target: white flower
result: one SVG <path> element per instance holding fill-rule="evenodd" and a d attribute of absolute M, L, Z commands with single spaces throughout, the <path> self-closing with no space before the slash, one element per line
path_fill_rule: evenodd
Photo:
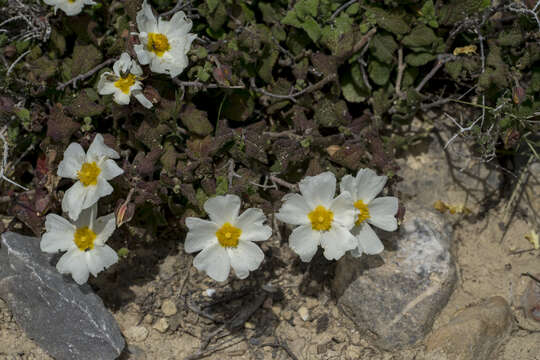
<path fill-rule="evenodd" d="M 100 272 L 117 262 L 118 258 L 116 252 L 105 243 L 115 230 L 115 217 L 113 213 L 96 219 L 97 211 L 97 203 L 82 212 L 78 220 L 72 223 L 64 218 L 55 214 L 47 214 L 45 225 L 46 230 L 41 239 L 40 245 L 42 252 L 55 253 L 59 251 L 67 251 L 59 260 L 56 266 L 58 271 L 63 274 L 71 274 L 77 284 L 83 284 L 87 282 L 90 273 L 95 277 Z"/>
<path fill-rule="evenodd" d="M 210 221 L 192 217 L 186 218 L 186 225 L 189 229 L 185 242 L 184 248 L 186 252 L 191 253 L 201 251 L 194 259 L 193 264 L 200 271 L 204 271 L 212 278 L 217 281 L 225 281 L 229 274 L 231 266 L 234 270 L 237 278 L 246 279 L 250 272 L 257 269 L 263 260 L 265 254 L 253 241 L 265 241 L 272 235 L 272 230 L 269 226 L 263 225 L 266 217 L 260 209 L 250 208 L 238 216 L 241 202 L 239 196 L 233 195 L 212 197 L 205 202 L 204 208 L 210 217 Z"/>
<path fill-rule="evenodd" d="M 44 3 L 48 5 L 54 6 L 54 13 L 56 14 L 57 9 L 61 9 L 63 11 L 69 16 L 76 15 L 80 13 L 85 5 L 95 5 L 96 2 L 89 0 L 44 0 Z"/>
<path fill-rule="evenodd" d="M 179 75 L 188 65 L 188 59 L 187 54 L 196 35 L 188 32 L 192 26 L 191 20 L 181 11 L 174 14 L 170 21 L 165 21 L 160 18 L 156 19 L 150 7 L 145 0 L 142 5 L 142 9 L 137 14 L 136 20 L 139 32 L 139 36 L 140 44 L 133 46 L 139 61 L 142 65 L 150 64 L 150 68 L 153 72 L 169 74 L 173 78 Z"/>
<path fill-rule="evenodd" d="M 150 108 L 154 105 L 146 98 L 142 92 L 142 84 L 139 77 L 143 74 L 141 67 L 134 61 L 130 57 L 128 53 L 123 52 L 119 60 L 114 63 L 113 68 L 114 73 L 108 72 L 104 72 L 101 76 L 98 85 L 98 91 L 100 95 L 108 95 L 113 94 L 113 98 L 115 102 L 121 105 L 126 105 L 130 103 L 130 96 L 133 94 L 136 99 L 146 108 Z"/>
<path fill-rule="evenodd" d="M 119 154 L 115 151 L 104 144 L 104 140 L 102 134 L 97 134 L 95 137 L 86 154 L 80 144 L 75 143 L 71 143 L 66 150 L 64 154 L 64 158 L 60 163 L 57 171 L 58 176 L 70 178 L 78 181 L 70 188 L 65 192 L 62 202 L 62 210 L 67 213 L 71 219 L 76 220 L 83 209 L 87 209 L 96 203 L 99 198 L 111 194 L 113 190 L 112 186 L 107 182 L 115 177 L 122 174 L 123 170 L 117 165 L 113 159 L 119 158 Z"/>
<path fill-rule="evenodd" d="M 369 224 L 373 225 L 387 231 L 393 231 L 397 229 L 397 222 L 395 215 L 398 209 L 398 199 L 395 197 L 385 197 L 375 198 L 382 190 L 387 180 L 387 176 L 377 176 L 373 170 L 369 169 L 360 169 L 357 174 L 356 178 L 350 175 L 344 176 L 341 181 L 340 186 L 342 192 L 350 193 L 356 209 L 355 221 L 355 225 L 352 231 L 356 237 L 357 243 L 355 249 L 351 251 L 352 256 L 359 257 L 362 253 L 371 254 L 377 254 L 383 251 L 384 247 L 382 243 L 374 231 Z"/>
<path fill-rule="evenodd" d="M 350 231 L 354 224 L 355 209 L 352 204 L 350 195 L 345 192 L 334 198 L 336 187 L 336 178 L 331 172 L 325 172 L 316 176 L 304 178 L 299 184 L 301 194 L 287 194 L 283 199 L 283 204 L 276 216 L 280 221 L 294 225 L 299 225 L 292 232 L 289 238 L 289 245 L 300 257 L 302 261 L 309 262 L 315 254 L 319 244 L 324 248 L 324 255 L 328 260 L 337 259 L 356 246 L 356 240 Z"/>

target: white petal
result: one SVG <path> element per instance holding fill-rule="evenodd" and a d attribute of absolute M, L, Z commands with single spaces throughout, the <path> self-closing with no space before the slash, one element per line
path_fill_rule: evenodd
<path fill-rule="evenodd" d="M 177 11 L 170 20 L 170 31 L 167 35 L 170 37 L 175 37 L 186 36 L 192 27 L 192 22 L 186 15 L 183 11 Z"/>
<path fill-rule="evenodd" d="M 59 260 L 56 266 L 58 271 L 63 274 L 71 274 L 76 283 L 81 285 L 87 282 L 89 276 L 89 272 L 85 257 L 85 252 L 80 251 L 80 250 L 76 248 L 69 251 L 62 256 Z"/>
<path fill-rule="evenodd" d="M 186 236 L 184 246 L 184 250 L 188 253 L 196 252 L 213 245 L 217 243 L 216 233 L 219 228 L 217 224 L 213 222 L 193 217 L 189 217 L 184 221 L 189 230 Z"/>
<path fill-rule="evenodd" d="M 74 223 L 76 227 L 76 228 L 89 227 L 93 229 L 94 228 L 93 224 L 95 221 L 98 211 L 98 207 L 96 202 L 95 204 L 87 208 L 83 209 L 77 219 Z"/>
<path fill-rule="evenodd" d="M 124 173 L 123 169 L 120 168 L 114 160 L 110 159 L 106 159 L 106 160 L 100 163 L 99 166 L 101 170 L 101 174 L 100 175 L 106 180 L 110 180 Z"/>
<path fill-rule="evenodd" d="M 98 273 L 109 267 L 114 264 L 118 261 L 118 256 L 116 252 L 111 248 L 106 245 L 104 246 L 97 246 L 93 249 L 89 251 L 85 252 L 86 261 L 88 265 L 88 269 L 93 276 L 96 277 Z"/>
<path fill-rule="evenodd" d="M 282 200 L 284 202 L 279 211 L 276 215 L 277 219 L 285 223 L 296 225 L 301 225 L 310 223 L 309 219 L 307 215 L 313 210 L 308 204 L 303 196 L 299 194 L 292 194 L 292 193 L 284 196 Z"/>
<path fill-rule="evenodd" d="M 360 254 L 359 255 L 363 252 L 370 255 L 380 254 L 384 250 L 384 246 L 377 235 L 374 231 L 369 224 L 365 223 L 358 227 L 353 228 L 353 233 L 357 240 L 357 250 Z"/>
<path fill-rule="evenodd" d="M 324 249 L 324 256 L 329 260 L 337 260 L 341 258 L 347 251 L 351 250 L 357 246 L 356 238 L 351 234 L 349 230 L 341 226 L 332 226 L 330 230 L 322 233 L 321 245 Z"/>
<path fill-rule="evenodd" d="M 55 253 L 59 251 L 66 251 L 71 248 L 74 244 L 73 240 L 74 238 L 75 226 L 65 219 L 55 214 L 48 214 L 45 223 L 46 232 L 42 236 L 40 244 L 40 247 L 42 251 L 50 253 Z"/>
<path fill-rule="evenodd" d="M 235 195 L 228 194 L 223 196 L 216 196 L 207 200 L 204 205 L 204 209 L 208 214 L 211 220 L 220 226 L 227 222 L 233 224 L 238 216 L 239 208 L 240 210 L 241 201 L 239 197 Z"/>
<path fill-rule="evenodd" d="M 382 190 L 387 180 L 387 176 L 377 176 L 373 170 L 369 169 L 360 169 L 357 174 L 356 179 L 356 193 L 350 193 L 353 197 L 354 201 L 361 199 L 366 205 L 377 196 Z"/>
<path fill-rule="evenodd" d="M 118 91 L 114 93 L 113 98 L 114 102 L 120 105 L 128 105 L 130 102 L 130 95 L 128 94 L 126 94 L 121 91 Z"/>
<path fill-rule="evenodd" d="M 233 225 L 241 229 L 242 231 L 240 238 L 240 240 L 249 241 L 263 241 L 268 239 L 272 233 L 272 229 L 268 226 L 262 224 L 266 221 L 266 217 L 261 209 L 251 208 L 248 209 L 238 217 Z"/>
<path fill-rule="evenodd" d="M 398 199 L 395 197 L 380 197 L 370 202 L 368 206 L 370 215 L 368 222 L 384 230 L 389 231 L 393 231 L 397 229 L 397 221 L 394 215 L 397 213 L 398 207 Z"/>
<path fill-rule="evenodd" d="M 83 202 L 86 195 L 86 189 L 83 184 L 79 180 L 66 191 L 62 200 L 62 210 L 67 213 L 72 220 L 76 220 L 78 218 L 83 206 Z"/>
<path fill-rule="evenodd" d="M 136 76 L 141 76 L 143 73 L 142 68 L 138 65 L 136 61 L 132 61 L 131 70 L 130 68 L 130 73 Z"/>
<path fill-rule="evenodd" d="M 86 155 L 83 149 L 80 144 L 76 143 L 71 143 L 68 147 L 64 153 L 64 157 L 58 166 L 57 175 L 63 177 L 74 179 L 78 178 L 77 172 L 81 169 L 82 165 L 85 161 Z"/>
<path fill-rule="evenodd" d="M 113 188 L 102 176 L 98 176 L 97 183 L 96 185 L 91 185 L 86 187 L 87 191 L 86 189 L 83 205 L 83 209 L 88 208 L 93 205 L 102 197 L 109 195 L 113 192 Z"/>
<path fill-rule="evenodd" d="M 356 198 L 353 200 L 357 200 L 356 197 L 356 181 L 354 177 L 350 175 L 346 175 L 341 179 L 340 186 L 340 191 L 341 193 L 345 192 L 349 192 L 353 198 Z"/>
<path fill-rule="evenodd" d="M 316 252 L 321 239 L 321 232 L 312 230 L 311 224 L 306 224 L 298 227 L 293 230 L 289 238 L 289 246 L 294 252 L 298 254 L 303 262 L 308 262 L 312 259 Z"/>
<path fill-rule="evenodd" d="M 125 53 L 122 53 L 119 59 L 114 63 L 113 68 L 114 71 L 117 76 L 121 76 L 122 73 L 126 73 L 130 70 L 131 66 L 131 59 L 128 53 L 124 52 Z"/>
<path fill-rule="evenodd" d="M 105 145 L 103 136 L 101 134 L 97 134 L 94 139 L 89 148 L 87 154 L 87 159 L 98 162 L 104 157 L 115 159 L 120 157 L 116 151 Z"/>
<path fill-rule="evenodd" d="M 140 44 L 136 44 L 138 45 L 134 45 L 134 50 L 137 56 L 138 61 L 143 65 L 148 65 L 151 61 L 152 57 L 150 52 L 146 51 L 144 45 Z M 141 36 L 140 35 L 139 37 L 142 43 L 146 43 L 142 41 Z"/>
<path fill-rule="evenodd" d="M 116 229 L 116 218 L 114 212 L 105 216 L 100 217 L 95 220 L 92 230 L 96 233 L 97 236 L 94 243 L 102 247 Z"/>
<path fill-rule="evenodd" d="M 169 69 L 171 65 L 167 63 L 161 59 L 156 56 L 151 59 L 150 67 L 151 71 L 157 73 L 168 74 L 170 73 Z"/>
<path fill-rule="evenodd" d="M 336 179 L 334 174 L 330 172 L 325 172 L 315 176 L 305 177 L 299 184 L 300 191 L 309 205 L 313 208 L 321 205 L 327 208 L 329 207 L 331 202 L 334 197 L 336 188 Z"/>
<path fill-rule="evenodd" d="M 192 264 L 200 271 L 204 271 L 210 277 L 217 281 L 222 282 L 227 279 L 230 271 L 230 259 L 226 250 L 219 243 L 202 250 L 194 259 Z"/>
<path fill-rule="evenodd" d="M 139 91 L 133 93 L 134 97 L 138 100 L 140 104 L 144 106 L 145 108 L 149 109 L 153 107 L 153 105 L 151 101 L 147 99 L 141 91 Z"/>
<path fill-rule="evenodd" d="M 256 270 L 262 262 L 264 258 L 264 253 L 257 245 L 249 241 L 239 241 L 237 248 L 228 248 L 227 251 L 230 257 L 230 263 L 235 272 L 236 276 L 241 279 L 244 279 L 248 277 L 250 271 Z"/>
<path fill-rule="evenodd" d="M 354 226 L 356 211 L 355 207 L 349 192 L 343 192 L 337 197 L 332 201 L 330 208 L 334 216 L 333 223 L 338 224 L 348 229 L 350 229 Z"/>
<path fill-rule="evenodd" d="M 147 4 L 146 0 L 145 0 L 142 5 L 141 11 L 137 12 L 136 18 L 136 22 L 138 27 L 139 32 L 154 32 L 157 22 L 155 17 L 152 11 L 152 8 Z"/>
<path fill-rule="evenodd" d="M 114 81 L 110 81 L 109 78 L 112 74 L 109 72 L 104 72 L 101 76 L 97 86 L 98 92 L 101 95 L 108 95 L 113 94 L 119 90 L 114 84 Z"/>

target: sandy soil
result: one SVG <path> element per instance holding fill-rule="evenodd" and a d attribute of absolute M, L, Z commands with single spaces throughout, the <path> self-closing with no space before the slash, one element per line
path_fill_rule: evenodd
<path fill-rule="evenodd" d="M 357 332 L 352 322 L 340 313 L 330 289 L 330 283 L 335 265 L 324 260 L 319 254 L 310 265 L 301 263 L 283 241 L 275 237 L 262 246 L 267 256 L 263 268 L 245 281 L 232 280 L 225 284 L 214 283 L 191 267 L 192 256 L 185 254 L 174 238 L 160 250 L 150 245 L 131 250 L 130 257 L 91 284 L 113 312 L 127 340 L 129 351 L 123 355 L 123 359 L 182 359 L 208 350 L 208 359 L 292 359 L 287 350 L 299 359 L 422 359 L 423 344 L 399 351 L 382 352 L 370 345 L 370 335 Z M 452 181 L 442 189 L 420 200 L 420 195 L 404 194 L 404 200 L 426 202 L 440 200 L 453 204 L 463 203 L 471 210 L 471 214 L 445 214 L 454 225 L 455 233 L 453 250 L 459 270 L 459 283 L 448 304 L 434 324 L 435 328 L 445 324 L 460 309 L 495 295 L 503 296 L 512 307 L 516 323 L 509 337 L 493 356 L 493 360 L 540 360 L 540 325 L 524 318 L 521 308 L 523 293 L 530 279 L 521 273 L 540 274 L 540 250 L 522 251 L 533 247 L 523 236 L 532 229 L 538 230 L 540 206 L 540 164 L 530 165 L 531 173 L 524 181 L 515 207 L 506 205 L 508 201 L 498 201 L 500 196 L 479 201 L 472 199 L 461 185 Z M 0 299 L 0 359 L 48 359 L 47 355 L 28 338 L 13 320 L 5 304 Z M 436 171 L 431 152 L 421 152 L 402 158 L 402 164 L 421 173 Z M 249 320 L 235 330 L 221 325 L 221 320 L 230 325 L 232 317 L 251 313 L 250 306 L 254 304 L 258 305 Z M 261 286 L 269 283 L 276 292 L 271 294 L 261 290 Z M 177 313 L 169 307 L 171 300 L 176 305 Z M 466 168 L 475 166 L 472 160 Z M 419 189 L 418 194 L 426 191 Z"/>

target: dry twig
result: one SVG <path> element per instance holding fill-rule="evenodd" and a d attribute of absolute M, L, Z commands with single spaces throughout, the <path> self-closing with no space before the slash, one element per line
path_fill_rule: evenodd
<path fill-rule="evenodd" d="M 111 58 L 98 65 L 89 71 L 83 74 L 80 74 L 74 77 L 68 81 L 64 83 L 59 84 L 56 89 L 60 91 L 64 89 L 68 86 L 72 84 L 75 89 L 76 87 L 76 83 L 77 81 L 81 81 L 91 76 L 97 72 L 104 67 L 116 61 L 116 58 Z"/>

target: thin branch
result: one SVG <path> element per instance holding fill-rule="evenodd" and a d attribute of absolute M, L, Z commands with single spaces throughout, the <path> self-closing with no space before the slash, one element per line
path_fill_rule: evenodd
<path fill-rule="evenodd" d="M 68 81 L 64 83 L 59 84 L 56 89 L 60 91 L 64 89 L 68 86 L 72 84 L 75 89 L 76 87 L 76 82 L 84 80 L 89 77 L 93 75 L 98 71 L 104 67 L 116 61 L 116 58 L 111 58 L 98 65 L 89 71 L 83 74 L 80 74 L 74 77 Z"/>
<path fill-rule="evenodd" d="M 399 98 L 404 98 L 405 94 L 401 91 L 401 84 L 403 76 L 404 71 L 406 67 L 406 65 L 403 61 L 403 47 L 401 46 L 398 51 L 398 72 L 396 80 L 396 90 L 395 88 L 396 93 Z"/>
<path fill-rule="evenodd" d="M 437 56 L 437 61 L 436 63 L 430 72 L 424 77 L 420 83 L 416 88 L 417 93 L 418 92 L 422 91 L 421 90 L 425 85 L 446 62 L 453 60 L 457 59 L 455 58 L 457 57 L 452 54 L 442 54 Z"/>
<path fill-rule="evenodd" d="M 20 61 L 27 55 L 30 53 L 30 50 L 27 50 L 27 51 L 20 55 L 10 66 L 7 71 L 6 76 L 7 77 L 9 77 L 10 74 L 16 64 Z"/>
<path fill-rule="evenodd" d="M 204 83 L 197 81 L 183 81 L 176 78 L 174 78 L 173 81 L 176 84 L 181 87 L 196 87 L 208 89 L 211 88 L 217 88 L 238 89 L 243 89 L 246 87 L 243 85 L 224 85 L 213 83 Z"/>
<path fill-rule="evenodd" d="M 270 175 L 269 178 L 270 181 L 276 184 L 280 185 L 289 189 L 293 191 L 298 191 L 298 185 L 296 184 L 292 184 L 273 175 Z"/>
<path fill-rule="evenodd" d="M 0 131 L 0 138 L 3 142 L 3 152 L 2 163 L 0 169 L 0 179 L 2 179 L 13 185 L 17 186 L 21 188 L 26 191 L 30 190 L 29 189 L 13 181 L 6 177 L 4 173 L 7 168 L 8 150 L 8 143 L 3 133 L 6 127 Z"/>
<path fill-rule="evenodd" d="M 353 4 L 358 2 L 358 0 L 350 0 L 339 7 L 331 16 L 328 21 L 328 22 L 332 22 L 339 14 Z"/>
<path fill-rule="evenodd" d="M 308 93 L 318 90 L 328 83 L 336 79 L 338 75 L 334 73 L 327 76 L 316 83 L 300 91 L 296 92 L 292 92 L 288 95 L 278 94 L 272 93 L 262 88 L 258 88 L 255 83 L 255 79 L 251 78 L 250 82 L 251 88 L 255 91 L 267 96 L 276 98 L 281 99 L 286 99 L 291 101 L 296 102 L 295 98 Z"/>

